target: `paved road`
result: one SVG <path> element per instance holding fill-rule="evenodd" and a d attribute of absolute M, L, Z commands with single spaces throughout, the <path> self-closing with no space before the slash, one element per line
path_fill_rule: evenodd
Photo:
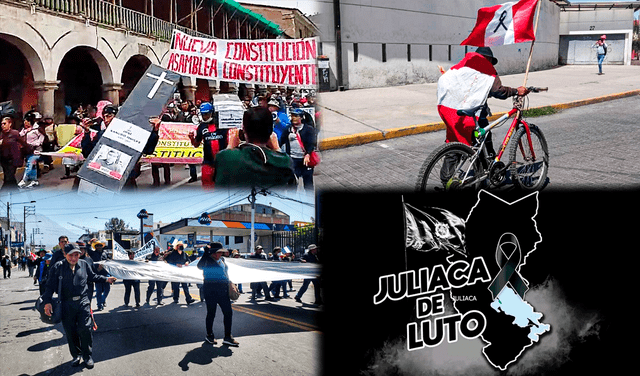
<path fill-rule="evenodd" d="M 608 189 L 640 185 L 640 161 L 637 157 L 638 144 L 640 140 L 640 124 L 637 119 L 640 106 L 640 95 L 628 98 L 565 110 L 553 115 L 528 119 L 541 128 L 548 142 L 550 155 L 549 188 L 567 188 Z M 413 190 L 421 164 L 433 149 L 444 142 L 444 131 L 434 132 L 377 142 L 365 145 L 327 151 L 323 152 L 323 162 L 316 170 L 315 183 L 318 188 L 331 191 L 340 190 L 356 191 L 365 190 Z M 494 144 L 499 145 L 509 126 L 501 126 L 494 134 Z"/>
<path fill-rule="evenodd" d="M 235 348 L 220 344 L 210 345 L 204 341 L 206 308 L 200 301 L 189 306 L 185 305 L 185 297 L 181 295 L 179 304 L 171 304 L 170 285 L 165 289 L 165 305 L 159 307 L 153 302 L 138 309 L 123 306 L 124 285 L 119 281 L 114 285 L 108 298 L 106 310 L 94 314 L 99 329 L 94 333 L 94 352 L 95 368 L 91 371 L 83 367 L 73 368 L 70 364 L 71 360 L 61 324 L 53 326 L 42 323 L 32 308 L 39 292 L 25 272 L 13 268 L 12 279 L 0 279 L 0 333 L 1 375 L 69 375 L 86 372 L 96 375 L 174 375 L 188 372 L 195 375 L 229 374 L 242 375 L 315 375 L 320 373 L 320 334 L 317 322 L 322 310 L 310 304 L 313 300 L 313 284 L 302 298 L 303 305 L 287 298 L 271 303 L 258 298 L 257 303 L 249 303 L 248 289 L 233 306 L 233 335 L 241 345 Z M 223 333 L 222 313 L 218 310 L 213 329 L 219 338 Z M 198 291 L 194 284 L 191 293 L 197 298 Z M 299 289 L 300 283 L 294 280 L 293 289 Z M 147 284 L 142 282 L 140 290 L 146 290 Z"/>

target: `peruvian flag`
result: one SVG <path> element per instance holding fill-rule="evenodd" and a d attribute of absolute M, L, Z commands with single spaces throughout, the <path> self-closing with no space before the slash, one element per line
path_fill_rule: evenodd
<path fill-rule="evenodd" d="M 469 145 L 475 126 L 474 118 L 457 115 L 457 110 L 473 108 L 484 104 L 493 85 L 497 73 L 491 62 L 485 57 L 475 52 L 468 52 L 464 59 L 452 67 L 439 78 L 437 88 L 437 107 L 440 116 L 447 126 L 446 137 L 447 142 L 457 141 Z"/>
<path fill-rule="evenodd" d="M 479 9 L 476 24 L 469 37 L 460 44 L 481 47 L 490 47 L 532 41 L 536 40 L 533 25 L 533 21 L 536 5 L 539 0 L 521 0 L 516 2 L 510 2 L 489 7 Z"/>

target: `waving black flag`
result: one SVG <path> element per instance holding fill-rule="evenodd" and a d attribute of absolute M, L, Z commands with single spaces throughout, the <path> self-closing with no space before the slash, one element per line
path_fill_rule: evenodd
<path fill-rule="evenodd" d="M 406 222 L 406 249 L 427 252 L 436 250 L 456 251 L 466 256 L 465 241 L 465 221 L 461 218 L 444 209 L 438 208 L 428 208 L 421 210 L 405 203 L 404 206 Z"/>

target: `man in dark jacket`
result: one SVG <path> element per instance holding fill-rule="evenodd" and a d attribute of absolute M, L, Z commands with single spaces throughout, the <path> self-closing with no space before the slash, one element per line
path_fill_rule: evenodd
<path fill-rule="evenodd" d="M 21 136 L 17 130 L 13 129 L 13 119 L 10 117 L 4 117 L 1 122 L 0 143 L 0 162 L 3 172 L 3 178 L 4 182 L 2 188 L 17 188 L 17 182 L 15 175 L 17 168 L 23 165 L 24 160 L 23 155 L 31 154 L 31 148 Z"/>
<path fill-rule="evenodd" d="M 293 109 L 290 114 L 291 120 L 291 126 L 284 131 L 280 139 L 280 144 L 285 146 L 286 153 L 290 156 L 293 161 L 293 169 L 296 177 L 303 180 L 305 190 L 313 190 L 313 175 L 314 167 L 309 166 L 310 154 L 316 149 L 317 143 L 317 138 L 316 129 L 310 125 L 302 122 L 303 111 L 299 109 Z"/>
<path fill-rule="evenodd" d="M 110 284 L 101 282 L 95 283 L 96 293 L 97 311 L 103 310 L 106 305 L 106 299 L 109 294 L 110 290 Z M 88 251 L 88 256 L 92 259 L 94 263 L 108 260 L 108 255 L 103 250 L 105 243 L 95 240 L 91 245 L 93 251 Z M 94 267 L 94 271 L 99 275 L 108 276 L 107 272 L 101 265 L 97 265 L 97 267 Z"/>
<path fill-rule="evenodd" d="M 97 275 L 87 263 L 79 258 L 81 251 L 73 245 L 67 245 L 65 249 L 66 259 L 57 263 L 52 267 L 42 299 L 45 304 L 45 314 L 50 316 L 52 312 L 52 296 L 54 291 L 58 291 L 59 278 L 61 277 L 62 323 L 73 360 L 71 366 L 78 366 L 83 358 L 87 368 L 94 368 L 94 363 L 92 356 L 92 334 L 91 330 L 92 322 L 87 282 L 91 281 L 108 283 L 113 284 L 117 278 Z"/>
<path fill-rule="evenodd" d="M 146 303 L 148 306 L 155 287 L 157 291 L 157 305 L 165 305 L 162 302 L 163 295 L 163 291 L 166 286 L 167 282 L 166 281 L 148 280 L 148 288 L 146 294 Z M 160 253 L 160 248 L 156 246 L 152 254 L 147 257 L 145 261 L 159 261 L 164 262 L 164 258 Z"/>
<path fill-rule="evenodd" d="M 181 267 L 189 265 L 189 259 L 187 255 L 184 251 L 184 245 L 181 243 L 179 243 L 174 251 L 165 258 L 168 263 L 176 266 Z M 179 290 L 181 285 L 186 298 L 186 302 L 188 305 L 196 301 L 191 296 L 189 292 L 188 283 L 171 282 L 171 286 L 173 291 L 173 302 L 178 304 L 179 298 Z"/>
<path fill-rule="evenodd" d="M 321 305 L 323 304 L 321 296 L 320 285 L 320 281 L 317 277 L 312 279 L 304 279 L 303 284 L 298 292 L 295 297 L 295 300 L 300 303 L 302 303 L 301 298 L 306 291 L 310 283 L 313 283 L 314 287 L 314 292 L 315 298 L 314 305 Z M 308 252 L 301 257 L 300 262 L 307 263 L 320 263 L 317 254 L 318 248 L 315 244 L 311 244 L 308 248 Z"/>
<path fill-rule="evenodd" d="M 1 264 L 2 262 L 3 273 L 4 279 L 9 278 L 11 277 L 11 273 L 12 263 L 8 255 L 5 255 L 2 259 Z"/>

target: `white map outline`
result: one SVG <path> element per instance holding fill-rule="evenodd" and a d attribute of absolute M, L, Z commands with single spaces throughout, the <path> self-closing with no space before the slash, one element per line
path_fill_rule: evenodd
<path fill-rule="evenodd" d="M 480 202 L 481 197 L 480 196 L 483 192 L 497 199 L 510 206 L 516 203 L 524 200 L 534 195 L 536 199 L 536 208 L 535 212 L 531 217 L 536 232 L 539 236 L 539 240 L 534 243 L 533 248 L 524 255 L 522 263 L 518 266 L 517 271 L 519 272 L 522 266 L 526 264 L 526 260 L 528 255 L 534 252 L 537 248 L 538 243 L 542 242 L 542 235 L 538 229 L 535 218 L 538 214 L 539 207 L 538 192 L 537 191 L 512 202 L 508 202 L 485 190 L 480 190 L 478 193 L 478 199 L 475 205 L 470 210 L 465 222 L 466 224 L 471 216 L 471 215 Z M 486 340 L 481 333 L 480 337 L 487 345 L 483 347 L 482 352 L 487 360 L 493 367 L 502 371 L 505 371 L 509 365 L 515 362 L 524 352 L 528 348 L 539 341 L 531 340 L 530 344 L 523 347 L 521 351 L 516 355 L 514 359 L 504 365 L 504 368 L 496 365 L 491 361 L 484 350 L 493 344 L 490 341 Z M 453 305 L 457 312 L 460 313 L 456 306 L 456 301 L 453 299 Z M 527 280 L 523 277 L 522 277 L 525 282 L 529 284 Z M 545 316 L 541 312 L 541 318 Z M 528 304 L 535 310 L 535 308 L 528 303 Z M 452 291 L 449 292 L 451 298 Z M 550 324 L 548 329 L 551 330 Z"/>

